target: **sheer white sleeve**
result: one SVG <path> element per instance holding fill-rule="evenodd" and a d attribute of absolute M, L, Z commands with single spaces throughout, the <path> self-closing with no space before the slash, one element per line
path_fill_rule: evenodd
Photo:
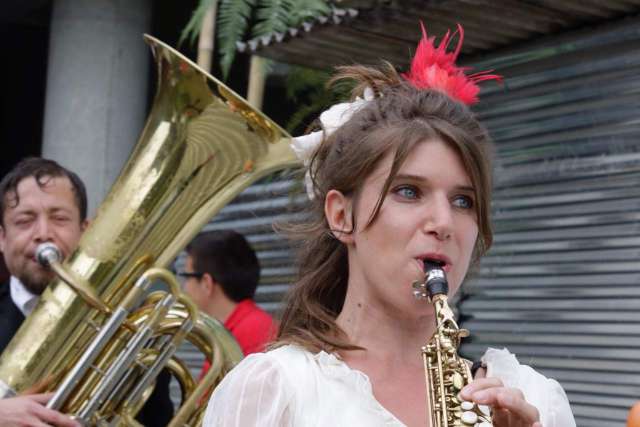
<path fill-rule="evenodd" d="M 500 350 L 489 348 L 481 360 L 487 365 L 487 377 L 499 377 L 506 386 L 520 389 L 529 403 L 538 409 L 540 416 L 540 421 L 543 427 L 575 427 L 576 425 L 567 397 L 563 389 L 556 380 L 550 379 L 537 372 L 529 366 L 520 364 L 514 355 L 505 349 Z"/>
<path fill-rule="evenodd" d="M 211 397 L 207 407 L 203 424 L 204 427 L 240 427 L 263 426 L 290 426 L 290 409 L 292 392 L 286 381 L 281 365 L 268 353 L 258 353 L 247 357 L 227 375 L 215 390 Z"/>

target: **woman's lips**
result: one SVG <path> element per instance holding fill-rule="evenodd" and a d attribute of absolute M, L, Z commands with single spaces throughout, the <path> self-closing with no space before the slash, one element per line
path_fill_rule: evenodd
<path fill-rule="evenodd" d="M 452 264 L 450 258 L 443 254 L 428 253 L 430 254 L 425 254 L 418 257 L 418 261 L 419 261 L 421 265 L 421 269 L 426 273 L 424 270 L 425 268 L 424 264 L 427 260 L 431 261 L 435 264 L 437 264 L 442 268 L 445 273 L 449 273 L 452 268 Z"/>

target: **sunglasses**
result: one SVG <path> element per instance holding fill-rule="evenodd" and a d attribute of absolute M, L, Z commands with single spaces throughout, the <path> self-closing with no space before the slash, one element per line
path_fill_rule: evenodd
<path fill-rule="evenodd" d="M 205 273 L 197 272 L 189 272 L 181 271 L 183 272 L 178 272 L 177 275 L 178 277 L 189 278 L 194 278 L 199 279 L 203 277 Z"/>

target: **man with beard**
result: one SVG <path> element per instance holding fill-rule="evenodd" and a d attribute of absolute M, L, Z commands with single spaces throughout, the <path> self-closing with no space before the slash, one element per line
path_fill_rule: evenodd
<path fill-rule="evenodd" d="M 0 248 L 11 276 L 9 283 L 0 286 L 0 352 L 2 352 L 28 314 L 32 311 L 39 297 L 54 277 L 53 273 L 39 264 L 35 258 L 35 252 L 38 245 L 45 242 L 52 242 L 60 249 L 64 257 L 68 256 L 75 248 L 87 224 L 87 197 L 84 185 L 78 176 L 52 161 L 38 158 L 29 158 L 20 162 L 0 183 Z"/>
<path fill-rule="evenodd" d="M 87 197 L 84 185 L 77 175 L 48 160 L 36 158 L 29 158 L 20 162 L 0 183 L 0 246 L 10 277 L 9 281 L 0 285 L 0 353 L 2 353 L 27 316 L 33 309 L 39 297 L 53 277 L 53 273 L 38 264 L 34 256 L 37 245 L 49 241 L 57 245 L 65 257 L 75 248 L 87 224 Z M 0 425 L 9 426 L 25 423 L 36 425 L 43 423 L 62 426 L 73 426 L 78 424 L 69 418 L 44 406 L 50 395 L 33 395 L 0 400 Z"/>
<path fill-rule="evenodd" d="M 36 248 L 42 243 L 50 242 L 56 245 L 66 258 L 75 249 L 87 224 L 87 198 L 85 186 L 77 175 L 53 161 L 40 158 L 28 158 L 18 163 L 0 182 L 0 249 L 11 277 L 8 283 L 0 284 L 0 353 L 2 353 L 24 320 L 34 308 L 38 299 L 54 276 L 52 272 L 39 264 L 35 257 Z M 43 421 L 49 424 L 64 426 L 76 424 L 65 416 L 41 406 L 51 395 L 36 395 L 0 400 L 0 427 L 18 425 L 13 421 L 31 419 Z M 173 409 L 168 394 L 169 374 L 164 371 L 159 378 L 157 387 L 137 418 L 146 426 L 165 426 L 172 415 Z"/>

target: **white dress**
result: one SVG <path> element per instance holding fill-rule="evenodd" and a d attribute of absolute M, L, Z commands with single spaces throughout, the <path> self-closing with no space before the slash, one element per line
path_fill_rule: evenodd
<path fill-rule="evenodd" d="M 375 399 L 370 381 L 364 373 L 350 368 L 334 355 L 321 351 L 315 355 L 297 346 L 287 345 L 265 353 L 254 354 L 247 357 L 223 379 L 210 399 L 203 425 L 207 427 L 296 426 L 373 426 L 404 427 L 401 422 Z M 576 427 L 566 395 L 560 385 L 554 380 L 546 378 L 529 367 L 518 363 L 514 356 L 506 350 L 489 349 L 482 359 L 487 365 L 487 375 L 501 378 L 505 385 L 521 389 L 529 403 L 539 410 L 543 427 Z"/>

